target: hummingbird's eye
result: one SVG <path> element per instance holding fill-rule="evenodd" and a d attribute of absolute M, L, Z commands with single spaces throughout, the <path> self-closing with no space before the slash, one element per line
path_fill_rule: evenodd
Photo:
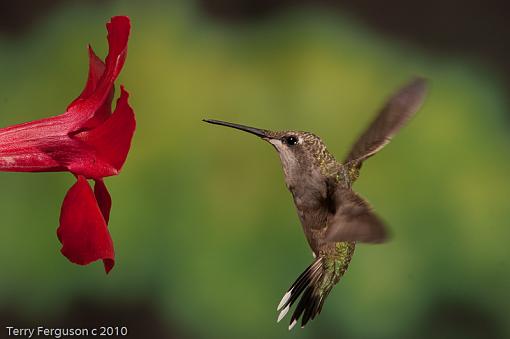
<path fill-rule="evenodd" d="M 298 143 L 298 138 L 295 136 L 288 136 L 284 138 L 284 142 L 289 145 L 294 145 Z"/>

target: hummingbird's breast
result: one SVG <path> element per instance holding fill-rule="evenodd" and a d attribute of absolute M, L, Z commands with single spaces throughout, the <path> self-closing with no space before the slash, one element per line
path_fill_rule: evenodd
<path fill-rule="evenodd" d="M 317 254 L 327 245 L 324 240 L 328 222 L 331 212 L 331 193 L 338 184 L 344 180 L 341 171 L 342 167 L 327 150 L 323 144 L 313 144 L 314 147 L 304 147 L 300 149 L 292 149 L 284 147 L 277 141 L 270 142 L 278 149 L 281 161 L 285 178 L 286 185 L 293 197 L 294 203 L 305 234 L 309 244 L 314 252 Z"/>
<path fill-rule="evenodd" d="M 321 240 L 324 236 L 323 233 L 326 228 L 328 218 L 327 197 L 328 192 L 326 183 L 318 168 L 303 169 L 299 175 L 286 176 L 286 184 L 293 197 L 295 206 L 306 237 L 311 248 L 317 253 Z"/>
<path fill-rule="evenodd" d="M 334 215 L 335 211 L 332 202 L 332 198 L 338 186 L 349 187 L 352 185 L 347 167 L 335 162 L 326 164 L 322 163 L 322 166 L 311 166 L 307 168 L 302 168 L 300 172 L 290 176 L 286 176 L 286 184 L 291 193 L 305 234 L 308 242 L 313 251 L 318 255 L 323 252 L 333 254 L 337 252 L 336 244 L 325 241 L 325 235 L 329 219 Z"/>

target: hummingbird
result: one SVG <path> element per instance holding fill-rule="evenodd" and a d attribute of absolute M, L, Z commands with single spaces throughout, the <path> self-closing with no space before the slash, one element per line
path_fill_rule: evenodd
<path fill-rule="evenodd" d="M 277 322 L 283 319 L 293 305 L 297 304 L 290 319 L 289 330 L 293 328 L 301 317 L 301 328 L 320 313 L 327 297 L 346 271 L 354 253 L 356 243 L 382 243 L 388 239 L 388 230 L 381 218 L 374 213 L 369 203 L 352 190 L 352 185 L 357 179 L 363 162 L 381 150 L 404 124 L 420 109 L 426 93 L 426 80 L 422 78 L 415 78 L 392 95 L 367 128 L 356 141 L 343 161 L 337 161 L 319 137 L 309 132 L 288 130 L 278 131 L 256 128 L 217 120 L 203 119 L 207 123 L 229 127 L 253 134 L 270 143 L 278 152 L 283 169 L 286 186 L 291 192 L 300 221 L 308 243 L 311 248 L 314 260 L 295 281 L 284 295 L 277 307 L 278 316 Z"/>

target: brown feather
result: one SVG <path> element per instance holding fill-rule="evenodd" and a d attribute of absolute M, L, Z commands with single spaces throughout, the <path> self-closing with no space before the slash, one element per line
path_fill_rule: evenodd
<path fill-rule="evenodd" d="M 349 189 L 338 187 L 334 195 L 333 199 L 336 205 L 336 212 L 328 221 L 328 226 L 325 236 L 326 240 L 330 242 L 355 241 L 370 243 L 380 243 L 386 241 L 388 238 L 387 228 L 378 216 L 373 213 L 369 205 L 365 200 Z"/>
<path fill-rule="evenodd" d="M 414 114 L 420 107 L 424 99 L 426 91 L 426 80 L 422 78 L 416 78 L 398 91 L 390 98 L 384 107 L 370 125 L 358 139 L 345 159 L 343 163 L 355 163 L 359 167 L 362 161 L 375 154 L 387 144 L 395 134 Z"/>

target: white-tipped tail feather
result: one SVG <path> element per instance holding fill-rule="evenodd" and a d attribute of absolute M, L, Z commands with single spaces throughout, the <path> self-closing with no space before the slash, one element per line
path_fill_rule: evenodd
<path fill-rule="evenodd" d="M 298 304 L 290 320 L 289 331 L 293 328 L 302 315 L 301 327 L 304 327 L 308 321 L 313 319 L 321 311 L 324 300 L 324 292 L 329 293 L 329 291 L 323 290 L 323 279 L 327 278 L 329 282 L 330 276 L 324 272 L 323 261 L 324 257 L 318 257 L 296 280 L 291 287 L 285 294 L 277 307 L 277 311 L 280 311 L 277 320 L 278 323 L 284 318 L 294 303 L 299 299 Z"/>
<path fill-rule="evenodd" d="M 288 312 L 290 308 L 290 305 L 287 305 L 279 314 L 277 321 L 278 322 L 280 322 L 285 316 Z"/>
<path fill-rule="evenodd" d="M 290 299 L 291 295 L 291 291 L 293 290 L 290 290 L 284 295 L 277 308 L 277 311 L 281 311 L 280 310 L 287 302 Z"/>

